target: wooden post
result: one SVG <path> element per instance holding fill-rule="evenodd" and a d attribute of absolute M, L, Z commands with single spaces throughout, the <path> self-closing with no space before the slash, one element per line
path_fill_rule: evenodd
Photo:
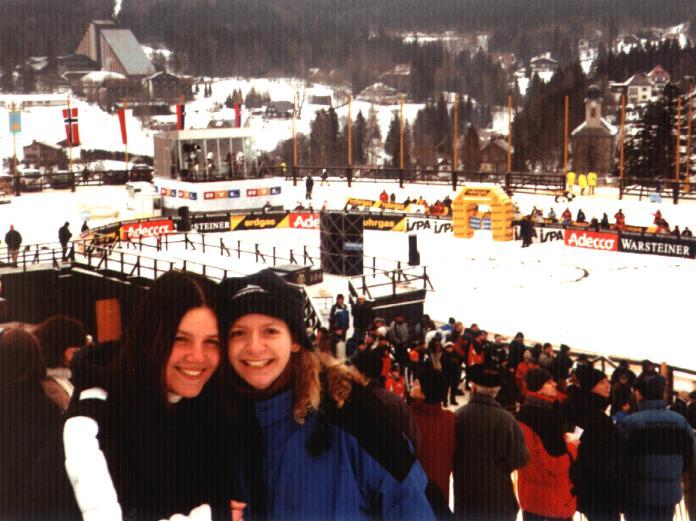
<path fill-rule="evenodd" d="M 685 168 L 686 182 L 686 191 L 689 192 L 691 188 L 690 185 L 690 164 L 691 150 L 692 140 L 691 142 L 692 134 L 692 110 L 694 99 L 688 99 L 687 126 L 687 146 L 686 151 L 687 151 L 685 160 L 686 164 Z"/>
<path fill-rule="evenodd" d="M 296 168 L 297 166 L 297 153 L 296 130 L 296 115 L 297 97 L 297 93 L 294 94 L 293 107 L 292 132 L 293 144 L 293 167 Z"/>
<path fill-rule="evenodd" d="M 675 161 L 675 182 L 679 183 L 680 165 L 680 145 L 681 123 L 681 111 L 682 105 L 681 100 L 681 96 L 678 97 L 677 114 L 676 128 Z"/>
<path fill-rule="evenodd" d="M 348 155 L 347 159 L 349 168 L 352 164 L 352 95 L 349 95 L 348 104 L 348 115 L 346 124 L 347 126 L 348 151 Z"/>
<path fill-rule="evenodd" d="M 621 97 L 621 109 L 620 132 L 619 142 L 620 146 L 620 166 L 619 164 L 620 189 L 619 198 L 622 199 L 623 193 L 624 167 L 624 143 L 625 121 L 625 97 L 623 94 Z"/>
<path fill-rule="evenodd" d="M 452 170 L 456 171 L 458 166 L 458 96 L 455 96 L 454 104 L 453 109 L 453 151 Z"/>
<path fill-rule="evenodd" d="M 508 97 L 508 140 L 507 163 L 507 173 L 510 174 L 512 170 L 512 97 L 510 94 Z"/>
<path fill-rule="evenodd" d="M 403 93 L 400 98 L 400 159 L 399 166 L 402 171 L 404 167 L 404 138 L 403 131 L 404 127 L 403 114 L 403 110 L 404 98 Z"/>
<path fill-rule="evenodd" d="M 564 176 L 568 171 L 568 142 L 569 120 L 569 97 L 567 94 L 565 97 L 565 107 L 564 130 L 564 137 L 563 162 L 563 166 Z"/>

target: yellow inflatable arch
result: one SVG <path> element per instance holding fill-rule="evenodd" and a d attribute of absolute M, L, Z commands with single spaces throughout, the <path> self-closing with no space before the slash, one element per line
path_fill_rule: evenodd
<path fill-rule="evenodd" d="M 476 187 L 464 186 L 452 203 L 453 212 L 452 216 L 454 237 L 467 238 L 473 237 L 474 232 L 470 224 L 470 218 L 476 214 L 478 205 L 482 204 L 489 205 L 491 212 L 491 225 L 492 237 L 494 241 L 513 241 L 513 229 L 512 224 L 514 213 L 513 205 L 510 198 L 501 187 Z"/>

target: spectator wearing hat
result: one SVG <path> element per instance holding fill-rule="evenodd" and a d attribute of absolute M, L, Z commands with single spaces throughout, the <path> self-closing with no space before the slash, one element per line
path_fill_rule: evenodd
<path fill-rule="evenodd" d="M 408 358 L 408 344 L 410 337 L 410 331 L 409 326 L 404 315 L 397 315 L 389 326 L 388 333 L 389 340 L 394 349 L 395 360 L 399 363 L 402 368 L 405 368 Z"/>
<path fill-rule="evenodd" d="M 526 373 L 531 369 L 540 367 L 539 366 L 536 359 L 531 349 L 527 349 L 524 353 L 522 362 L 517 367 L 515 373 L 515 380 L 519 393 L 520 401 L 523 401 L 527 393 L 526 382 Z"/>
<path fill-rule="evenodd" d="M 405 387 L 404 378 L 401 373 L 401 369 L 398 362 L 394 362 L 391 367 L 388 375 L 385 381 L 385 389 L 388 391 L 393 393 L 403 401 L 405 398 Z"/>
<path fill-rule="evenodd" d="M 561 343 L 559 351 L 555 358 L 554 358 L 551 371 L 558 386 L 561 391 L 565 392 L 566 388 L 566 380 L 568 379 L 573 363 L 569 355 L 570 347 Z"/>
<path fill-rule="evenodd" d="M 572 424 L 582 429 L 578 451 L 578 456 L 571 470 L 571 476 L 577 501 L 577 509 L 587 517 L 588 521 L 603 520 L 619 521 L 624 493 L 625 471 L 624 460 L 625 444 L 620 432 L 605 412 L 610 402 L 610 382 L 604 373 L 588 365 L 583 365 L 576 368 L 575 375 L 579 386 L 578 391 L 569 396 L 567 413 Z"/>
<path fill-rule="evenodd" d="M 450 478 L 455 447 L 455 416 L 453 412 L 443 408 L 441 404 L 447 397 L 447 383 L 444 377 L 440 372 L 425 368 L 419 375 L 419 383 L 425 399 L 412 402 L 410 406 L 421 434 L 421 444 L 418 457 L 429 479 L 435 483 L 447 503 L 449 503 L 450 487 Z"/>
<path fill-rule="evenodd" d="M 522 332 L 518 332 L 515 336 L 513 340 L 510 344 L 509 351 L 509 362 L 508 366 L 512 371 L 516 370 L 517 366 L 521 363 L 523 359 L 524 353 L 526 349 L 524 342 L 524 335 Z"/>
<path fill-rule="evenodd" d="M 525 375 L 527 391 L 526 400 L 519 413 L 518 420 L 524 434 L 525 442 L 530 454 L 529 463 L 519 471 L 518 486 L 518 493 L 524 521 L 563 520 L 571 520 L 576 510 L 576 501 L 571 492 L 570 468 L 576 452 L 575 445 L 566 443 L 561 414 L 557 401 L 556 383 L 551 373 L 542 368 L 532 368 Z"/>
<path fill-rule="evenodd" d="M 266 499 L 256 513 L 251 506 L 250 518 L 287 519 L 366 519 L 377 517 L 387 520 L 427 520 L 435 518 L 425 495 L 427 479 L 408 441 L 389 420 L 384 409 L 370 390 L 358 385 L 347 386 L 342 400 L 326 398 L 328 376 L 306 335 L 302 294 L 269 269 L 256 274 L 223 281 L 220 286 L 223 297 L 222 330 L 227 332 L 227 361 L 223 369 L 231 373 L 226 380 L 232 387 L 227 395 L 236 396 L 249 404 L 260 430 L 263 467 L 261 484 Z M 253 473 L 253 483 L 246 482 L 251 490 L 260 477 Z"/>
<path fill-rule="evenodd" d="M 455 351 L 453 342 L 447 341 L 444 346 L 444 350 L 442 356 L 442 371 L 448 386 L 449 393 L 449 403 L 452 405 L 459 405 L 456 399 L 457 391 L 460 381 L 461 371 L 461 360 Z M 443 401 L 447 402 L 447 395 Z"/>
<path fill-rule="evenodd" d="M 682 497 L 681 482 L 682 473 L 691 468 L 694 452 L 693 446 L 694 438 L 692 429 L 684 417 L 672 411 L 667 410 L 667 405 L 663 398 L 665 386 L 665 378 L 658 375 L 645 378 L 638 383 L 635 393 L 639 411 L 621 420 L 618 426 L 626 439 L 629 483 L 624 513 L 627 521 L 668 521 L 673 519 L 675 506 L 680 502 Z"/>
<path fill-rule="evenodd" d="M 356 300 L 356 302 L 352 304 L 351 311 L 353 318 L 353 339 L 359 341 L 364 336 L 373 320 L 373 312 L 369 303 L 367 303 L 364 295 L 359 295 Z M 349 356 L 353 353 L 347 352 L 347 356 Z"/>
<path fill-rule="evenodd" d="M 47 367 L 46 377 L 42 383 L 46 395 L 57 404 L 63 413 L 67 410 L 74 388 L 71 378 L 70 364 L 76 352 L 86 344 L 86 331 L 82 321 L 63 315 L 57 315 L 47 319 L 40 323 L 35 331 L 35 335 L 39 341 Z"/>
<path fill-rule="evenodd" d="M 495 398 L 500 388 L 500 379 L 498 369 L 479 364 L 470 369 L 473 395 L 468 403 L 457 410 L 455 422 L 456 442 L 454 461 L 454 491 L 455 515 L 457 519 L 471 521 L 515 521 L 519 509 L 511 479 L 511 473 L 527 464 L 529 457 L 522 430 L 513 416 L 502 408 Z"/>
<path fill-rule="evenodd" d="M 338 342 L 345 342 L 347 330 L 349 326 L 349 313 L 348 308 L 344 301 L 345 299 L 343 294 L 337 294 L 336 301 L 331 307 L 329 317 L 329 323 L 332 336 L 331 347 L 333 355 L 336 356 L 337 352 L 336 350 Z"/>

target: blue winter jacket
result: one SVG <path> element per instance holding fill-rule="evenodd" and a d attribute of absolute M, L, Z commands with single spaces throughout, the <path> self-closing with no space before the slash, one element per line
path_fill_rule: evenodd
<path fill-rule="evenodd" d="M 407 440 L 395 430 L 389 428 L 376 400 L 364 388 L 354 388 L 349 401 L 341 409 L 328 412 L 321 421 L 328 426 L 330 446 L 315 457 L 309 454 L 307 446 L 316 430 L 320 414 L 312 413 L 302 425 L 295 423 L 292 414 L 293 397 L 291 390 L 256 405 L 256 415 L 265 437 L 266 455 L 267 517 L 271 520 L 372 520 L 427 521 L 435 518 L 425 495 L 427 479 Z"/>
<path fill-rule="evenodd" d="M 690 467 L 693 457 L 693 431 L 683 416 L 666 409 L 666 402 L 662 400 L 646 400 L 639 403 L 639 411 L 624 418 L 617 425 L 626 437 L 627 445 L 627 460 L 629 465 L 631 486 L 627 498 L 628 504 L 661 507 L 675 506 L 681 499 L 681 474 Z"/>

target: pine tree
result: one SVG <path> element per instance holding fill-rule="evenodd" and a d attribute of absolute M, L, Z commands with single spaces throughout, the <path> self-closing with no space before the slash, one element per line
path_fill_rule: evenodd
<path fill-rule="evenodd" d="M 373 165 L 377 163 L 378 154 L 382 147 L 382 139 L 381 130 L 378 123 L 377 116 L 377 112 L 373 106 L 371 106 L 368 115 L 366 127 L 365 145 L 366 159 L 369 164 Z"/>
<path fill-rule="evenodd" d="M 389 130 L 385 142 L 385 153 L 392 158 L 391 165 L 398 168 L 400 164 L 400 120 L 398 112 L 394 110 L 394 114 L 390 123 Z"/>
<path fill-rule="evenodd" d="M 362 165 L 366 163 L 367 137 L 367 124 L 361 110 L 359 111 L 355 119 L 355 121 L 352 127 L 352 159 L 354 164 Z"/>

